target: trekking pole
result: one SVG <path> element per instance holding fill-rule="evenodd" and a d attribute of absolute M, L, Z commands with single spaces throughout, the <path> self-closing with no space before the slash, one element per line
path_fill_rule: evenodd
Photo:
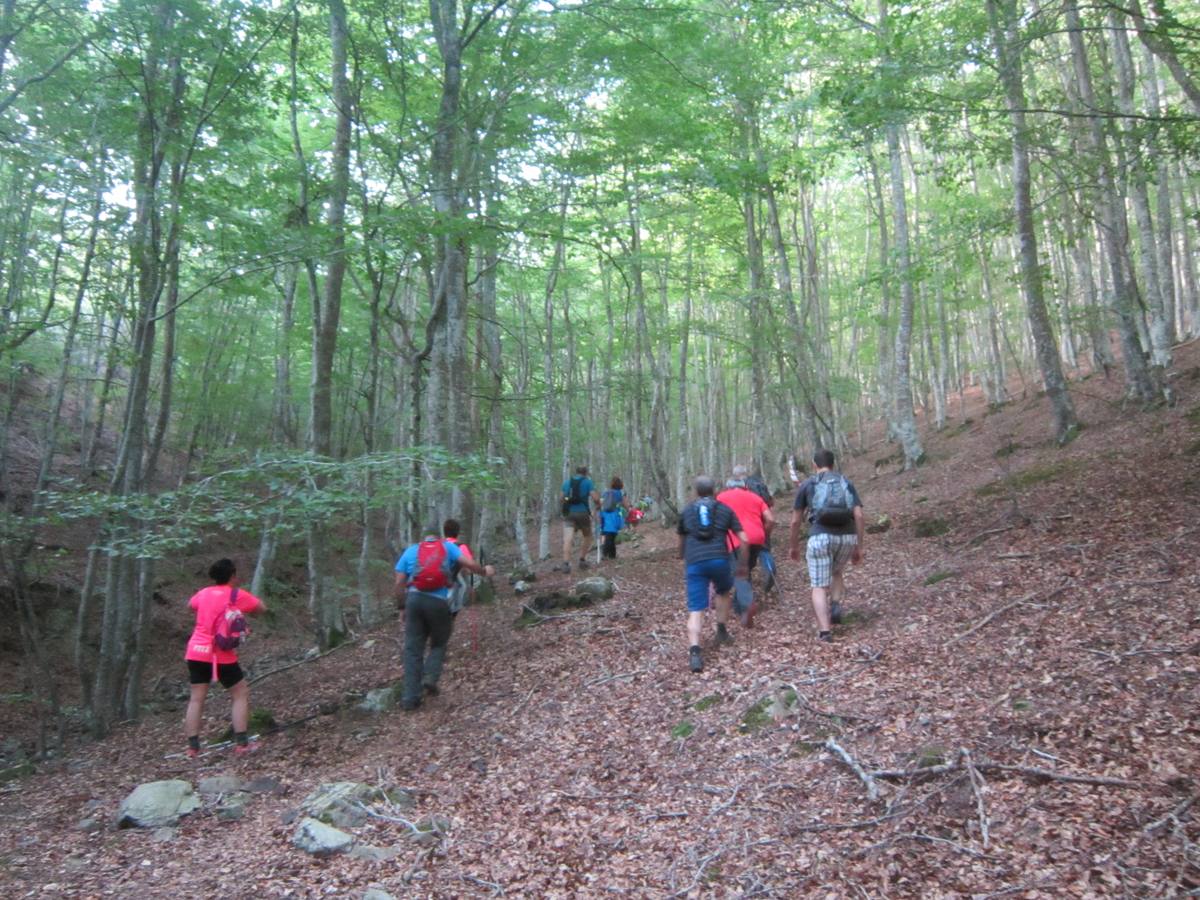
<path fill-rule="evenodd" d="M 596 564 L 599 565 L 601 561 L 601 537 L 599 527 L 595 529 L 596 543 Z"/>

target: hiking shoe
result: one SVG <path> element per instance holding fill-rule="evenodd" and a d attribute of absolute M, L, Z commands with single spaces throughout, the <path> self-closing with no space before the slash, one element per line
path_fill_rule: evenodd
<path fill-rule="evenodd" d="M 823 642 L 832 643 L 832 635 L 830 631 L 821 631 L 818 636 L 818 640 Z"/>
<path fill-rule="evenodd" d="M 235 745 L 234 750 L 235 756 L 242 757 L 257 752 L 259 748 L 259 745 L 257 741 L 249 741 L 248 743 Z"/>
<path fill-rule="evenodd" d="M 759 608 L 759 602 L 755 600 L 743 611 L 740 614 L 739 618 L 742 626 L 748 629 L 753 627 L 754 620 Z"/>
<path fill-rule="evenodd" d="M 733 639 L 724 625 L 718 624 L 716 634 L 716 643 L 719 645 L 733 643 Z"/>
<path fill-rule="evenodd" d="M 439 687 L 435 684 L 426 683 L 423 686 L 424 691 L 427 696 L 437 696 L 439 692 Z"/>
<path fill-rule="evenodd" d="M 689 667 L 691 672 L 698 673 L 703 670 L 703 663 L 701 654 L 701 650 L 699 646 L 692 646 L 689 650 Z"/>
<path fill-rule="evenodd" d="M 581 558 L 579 562 L 579 567 L 580 571 L 587 570 L 590 566 L 590 564 L 586 558 Z"/>
<path fill-rule="evenodd" d="M 843 608 L 841 603 L 837 601 L 831 602 L 830 611 L 831 624 L 841 624 L 843 620 Z"/>
<path fill-rule="evenodd" d="M 406 700 L 401 703 L 402 710 L 409 712 L 417 710 L 421 705 L 421 699 L 415 700 Z"/>
<path fill-rule="evenodd" d="M 200 748 L 188 747 L 185 754 L 187 758 L 193 759 L 198 757 L 201 753 Z"/>

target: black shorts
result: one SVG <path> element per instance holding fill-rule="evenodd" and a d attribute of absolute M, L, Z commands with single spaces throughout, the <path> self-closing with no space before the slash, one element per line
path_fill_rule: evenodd
<path fill-rule="evenodd" d="M 217 664 L 217 679 L 224 688 L 230 689 L 244 679 L 244 673 L 238 662 Z M 190 684 L 209 684 L 213 679 L 213 662 L 209 662 L 193 660 L 187 660 Z"/>

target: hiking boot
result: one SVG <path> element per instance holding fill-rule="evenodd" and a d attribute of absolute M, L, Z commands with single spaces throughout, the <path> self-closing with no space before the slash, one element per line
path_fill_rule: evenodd
<path fill-rule="evenodd" d="M 435 684 L 425 683 L 423 687 L 425 694 L 430 697 L 437 696 L 439 692 L 439 687 Z"/>
<path fill-rule="evenodd" d="M 580 571 L 590 568 L 590 564 L 586 558 L 581 558 L 579 562 L 579 567 Z"/>
<path fill-rule="evenodd" d="M 200 748 L 188 747 L 185 754 L 187 758 L 192 759 L 197 758 L 200 754 Z"/>
<path fill-rule="evenodd" d="M 832 633 L 829 631 L 821 631 L 818 636 L 818 640 L 823 642 L 832 643 Z"/>
<path fill-rule="evenodd" d="M 759 602 L 755 600 L 743 611 L 740 614 L 739 618 L 742 626 L 748 629 L 753 627 L 754 620 L 759 608 Z"/>
<path fill-rule="evenodd" d="M 830 616 L 832 624 L 841 624 L 843 620 L 843 608 L 841 603 L 837 601 L 833 601 L 830 606 Z"/>
<path fill-rule="evenodd" d="M 701 653 L 701 648 L 698 646 L 692 646 L 689 650 L 689 667 L 691 672 L 698 673 L 703 670 L 703 663 Z"/>
<path fill-rule="evenodd" d="M 247 755 L 252 754 L 258 751 L 259 745 L 257 741 L 250 741 L 245 744 L 239 744 L 234 746 L 234 754 L 238 757 L 243 757 Z"/>
<path fill-rule="evenodd" d="M 718 645 L 729 644 L 733 644 L 733 639 L 727 630 L 725 625 L 718 623 L 716 633 L 716 642 Z"/>

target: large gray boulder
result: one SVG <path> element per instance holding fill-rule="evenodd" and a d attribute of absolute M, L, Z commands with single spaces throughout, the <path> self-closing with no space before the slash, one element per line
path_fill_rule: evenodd
<path fill-rule="evenodd" d="M 574 592 L 577 597 L 586 599 L 593 602 L 610 599 L 615 594 L 615 586 L 611 580 L 602 576 L 593 576 L 577 582 L 574 588 Z"/>
<path fill-rule="evenodd" d="M 181 817 L 197 809 L 201 804 L 190 782 L 182 780 L 166 780 L 139 785 L 122 803 L 118 813 L 117 824 L 119 828 L 139 827 L 156 828 L 176 825 Z"/>
<path fill-rule="evenodd" d="M 353 836 L 323 823 L 315 819 L 306 817 L 300 823 L 292 839 L 292 844 L 307 853 L 317 857 L 328 857 L 348 850 L 354 842 Z"/>

